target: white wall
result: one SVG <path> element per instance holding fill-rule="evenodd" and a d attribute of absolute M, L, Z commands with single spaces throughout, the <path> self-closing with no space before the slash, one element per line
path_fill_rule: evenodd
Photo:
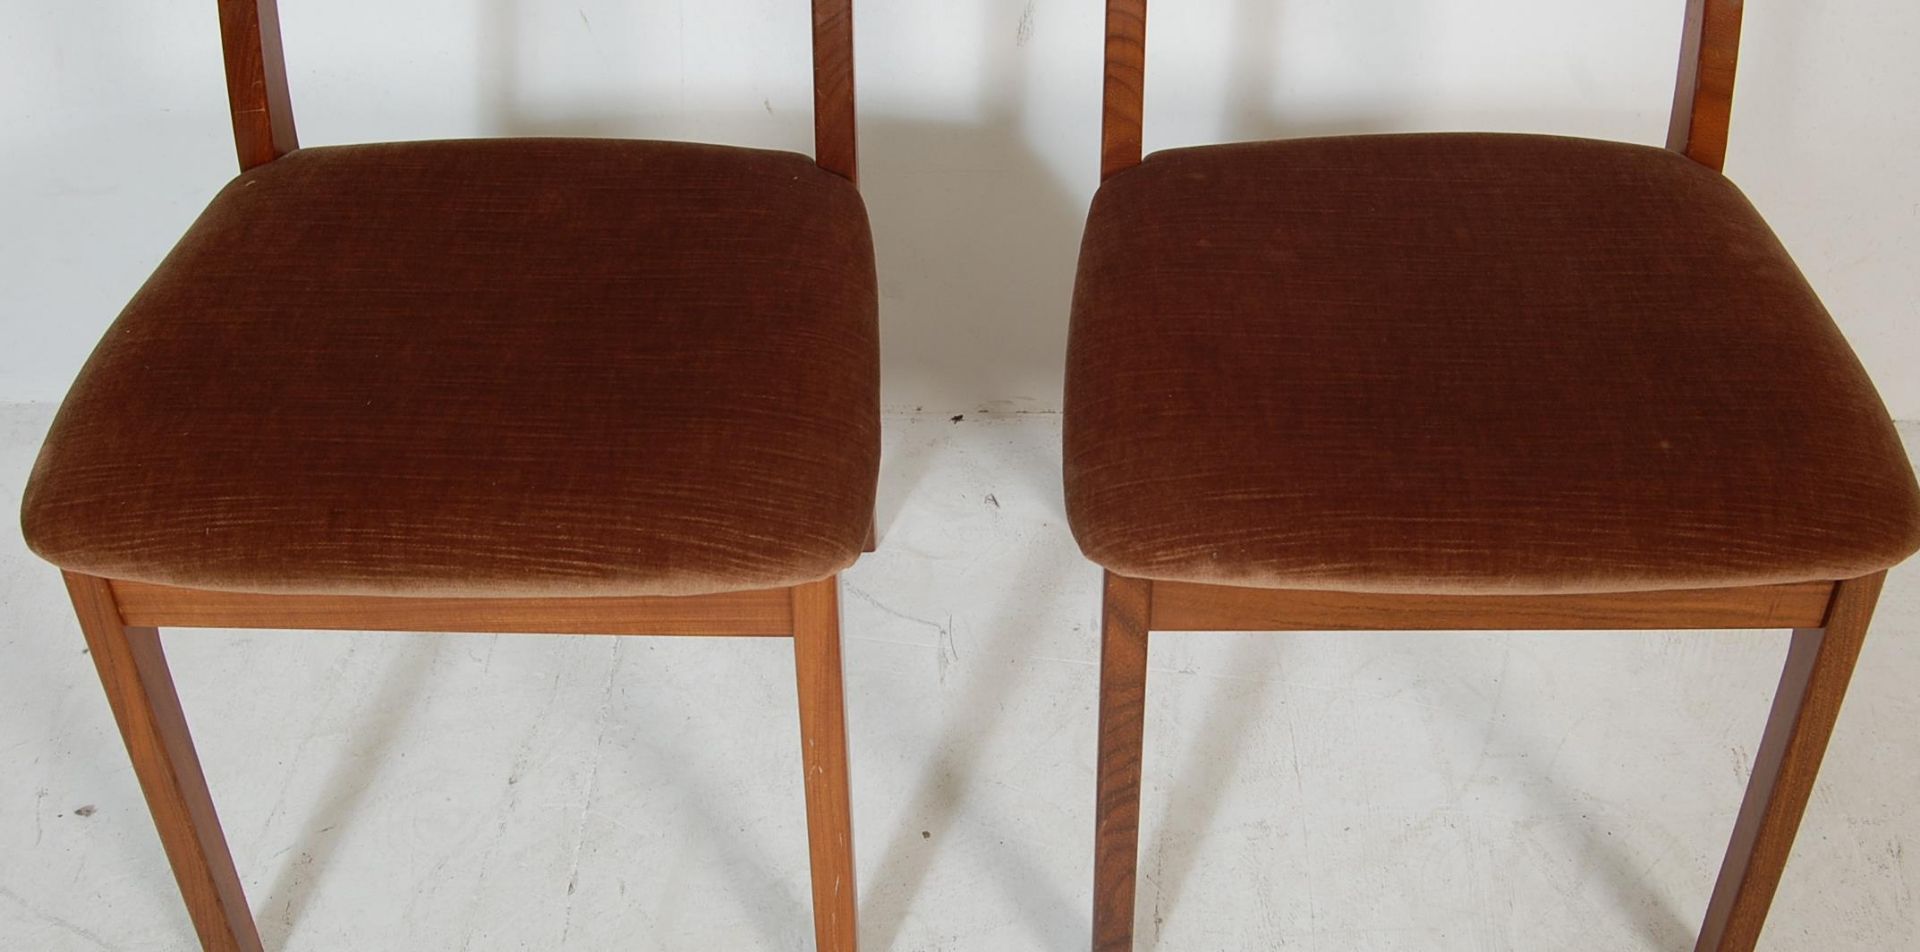
<path fill-rule="evenodd" d="M 1100 0 L 861 0 L 857 14 L 865 189 L 879 240 L 889 407 L 953 410 L 1056 407 L 1067 304 L 1081 219 L 1096 181 L 1101 8 Z M 803 150 L 810 146 L 806 0 L 281 0 L 301 138 L 307 145 L 376 139 L 547 133 L 682 137 Z M 1466 129 L 1548 131 L 1656 142 L 1662 140 L 1683 0 L 1158 0 L 1150 27 L 1148 148 L 1229 139 L 1355 131 Z M 212 0 L 0 0 L 0 400 L 56 399 L 99 333 L 212 192 L 233 172 Z M 1919 151 L 1920 7 L 1905 0 L 1761 0 L 1750 5 L 1729 172 L 1770 216 L 1856 344 L 1897 416 L 1920 419 L 1920 330 L 1911 312 L 1920 294 L 1920 177 L 1910 174 Z"/>

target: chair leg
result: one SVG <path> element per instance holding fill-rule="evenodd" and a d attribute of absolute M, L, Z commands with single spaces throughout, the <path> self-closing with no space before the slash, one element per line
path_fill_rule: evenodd
<path fill-rule="evenodd" d="M 855 952 L 857 945 L 857 906 L 838 606 L 838 581 L 836 577 L 792 588 L 793 621 L 816 943 L 817 952 Z"/>
<path fill-rule="evenodd" d="M 1152 582 L 1106 573 L 1104 583 L 1099 694 L 1093 937 L 1093 952 L 1128 952 L 1132 951 L 1146 683 Z"/>
<path fill-rule="evenodd" d="M 1755 948 L 1808 800 L 1885 577 L 1883 572 L 1838 584 L 1823 628 L 1796 630 L 1750 781 L 1695 952 L 1750 952 Z"/>
<path fill-rule="evenodd" d="M 124 626 L 109 583 L 97 577 L 65 573 L 66 583 L 93 659 L 199 939 L 205 952 L 260 952 L 262 946 L 224 837 L 166 663 L 157 629 Z"/>

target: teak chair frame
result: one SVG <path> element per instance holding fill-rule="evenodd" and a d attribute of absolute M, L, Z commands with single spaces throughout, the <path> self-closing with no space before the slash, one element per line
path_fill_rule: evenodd
<path fill-rule="evenodd" d="M 854 952 L 857 946 L 856 898 L 843 689 L 837 575 L 791 587 L 678 597 L 477 598 L 251 594 L 183 588 L 65 572 L 65 580 L 88 645 L 200 943 L 207 952 L 260 952 L 262 944 L 218 820 L 163 653 L 159 628 L 232 628 L 431 632 L 598 634 L 624 636 L 735 636 L 792 638 L 794 647 L 816 947 L 824 952 Z M 275 0 L 219 0 L 219 19 L 235 143 L 242 171 L 263 165 L 297 149 Z M 851 0 L 812 0 L 816 163 L 852 182 L 857 170 Z"/>
<path fill-rule="evenodd" d="M 1097 952 L 1129 952 L 1134 946 L 1135 888 L 1149 632 L 1201 631 L 1428 630 L 1793 629 L 1785 667 L 1695 952 L 1749 952 L 1755 948 L 1788 857 L 1883 583 L 1884 571 L 1860 578 L 1720 589 L 1565 595 L 1478 596 L 1362 593 L 1267 589 L 1127 577 L 1107 571 L 1104 579 L 1100 668 L 1094 897 L 1092 948 Z M 1740 0 L 1688 0 L 1678 80 L 1667 147 L 1717 171 L 1723 168 L 1743 4 Z M 1102 155 L 1102 180 L 1141 164 L 1146 0 L 1107 0 Z"/>

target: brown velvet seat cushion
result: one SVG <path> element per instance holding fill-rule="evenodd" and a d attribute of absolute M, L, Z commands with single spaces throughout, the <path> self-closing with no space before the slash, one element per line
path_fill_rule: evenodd
<path fill-rule="evenodd" d="M 831 575 L 857 557 L 869 525 L 878 461 L 877 302 L 868 221 L 855 187 L 798 155 L 679 143 L 581 140 L 495 140 L 307 148 L 244 174 L 223 190 L 110 329 L 71 390 L 38 461 L 22 507 L 26 538 L 35 551 L 66 569 L 119 578 L 237 591 L 501 596 L 687 594 L 790 584 Z"/>
<path fill-rule="evenodd" d="M 1752 584 L 1858 576 L 1893 564 L 1920 547 L 1920 512 L 1913 475 L 1879 398 L 1842 336 L 1758 213 L 1724 177 L 1663 149 L 1573 139 L 1473 134 L 1358 137 L 1242 144 L 1164 152 L 1106 182 L 1096 196 L 1084 240 L 1071 328 L 1064 463 L 1069 521 L 1087 556 L 1122 575 L 1267 587 L 1418 593 L 1570 593 Z"/>

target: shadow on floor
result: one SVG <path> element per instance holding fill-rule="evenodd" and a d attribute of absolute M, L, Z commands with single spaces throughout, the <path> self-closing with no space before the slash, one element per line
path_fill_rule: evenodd
<path fill-rule="evenodd" d="M 429 635 L 410 640 L 403 653 L 384 673 L 368 699 L 361 704 L 363 727 L 346 733 L 353 738 L 344 764 L 327 778 L 313 813 L 303 825 L 308 832 L 290 852 L 290 859 L 279 869 L 260 903 L 256 918 L 261 938 L 267 948 L 282 948 L 293 935 L 311 897 L 328 873 L 339 841 L 338 828 L 358 811 L 366 791 L 386 760 L 385 755 L 407 723 L 416 705 L 428 694 L 422 688 L 431 677 L 446 638 Z"/>

